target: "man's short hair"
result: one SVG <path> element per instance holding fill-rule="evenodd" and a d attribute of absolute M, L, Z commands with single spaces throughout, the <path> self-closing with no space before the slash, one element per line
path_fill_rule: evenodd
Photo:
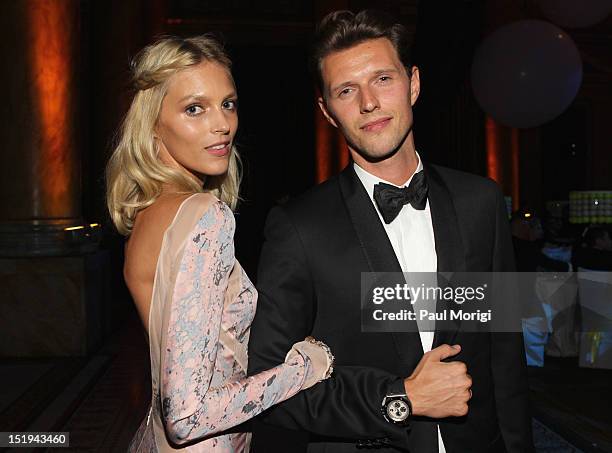
<path fill-rule="evenodd" d="M 395 22 L 392 16 L 384 12 L 373 10 L 364 10 L 356 14 L 347 10 L 333 12 L 324 17 L 316 28 L 311 53 L 311 67 L 316 77 L 322 92 L 324 90 L 321 71 L 321 60 L 332 53 L 348 49 L 369 40 L 383 38 L 388 39 L 394 47 L 403 65 L 408 69 L 412 66 L 411 62 L 410 41 L 407 29 L 401 24 Z"/>

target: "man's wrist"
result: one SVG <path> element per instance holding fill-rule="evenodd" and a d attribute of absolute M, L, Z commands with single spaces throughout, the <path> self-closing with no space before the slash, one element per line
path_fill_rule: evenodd
<path fill-rule="evenodd" d="M 411 402 L 412 410 L 412 415 L 419 415 L 418 409 L 419 410 L 418 406 L 419 405 L 415 406 L 415 399 L 413 398 L 414 392 L 414 379 L 410 378 L 405 378 L 402 382 L 406 396 Z"/>

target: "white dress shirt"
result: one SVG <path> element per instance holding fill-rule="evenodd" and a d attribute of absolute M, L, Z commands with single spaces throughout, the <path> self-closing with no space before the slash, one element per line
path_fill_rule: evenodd
<path fill-rule="evenodd" d="M 437 256 L 435 248 L 435 240 L 429 203 L 428 199 L 424 210 L 416 210 L 409 204 L 404 205 L 397 217 L 389 224 L 385 223 L 374 201 L 373 194 L 375 185 L 381 182 L 396 185 L 371 174 L 354 163 L 354 169 L 366 190 L 384 227 L 403 273 L 416 272 L 437 272 Z M 423 331 L 419 334 L 424 353 L 430 351 L 433 343 L 434 332 Z M 408 186 L 415 173 L 423 170 L 421 158 L 417 152 L 418 164 L 416 170 L 401 187 Z M 438 437 L 439 453 L 445 453 L 445 449 L 438 426 Z"/>

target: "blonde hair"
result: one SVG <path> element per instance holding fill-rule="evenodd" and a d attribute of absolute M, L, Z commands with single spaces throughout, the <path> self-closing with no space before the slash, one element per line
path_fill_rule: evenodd
<path fill-rule="evenodd" d="M 119 132 L 117 144 L 107 165 L 106 172 L 107 193 L 106 200 L 111 219 L 120 234 L 127 235 L 131 233 L 136 215 L 141 210 L 149 206 L 160 196 L 163 186 L 170 185 L 185 193 L 210 192 L 234 209 L 239 199 L 240 161 L 236 148 L 232 146 L 228 170 L 223 176 L 207 176 L 203 184 L 187 172 L 164 165 L 158 157 L 153 133 L 167 89 L 167 81 L 174 73 L 206 61 L 216 62 L 230 69 L 231 62 L 220 43 L 209 34 L 190 38 L 166 37 L 144 48 L 132 62 L 133 82 L 136 92 Z"/>

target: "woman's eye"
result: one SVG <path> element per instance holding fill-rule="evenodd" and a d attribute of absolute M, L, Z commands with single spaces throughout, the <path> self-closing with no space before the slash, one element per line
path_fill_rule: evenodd
<path fill-rule="evenodd" d="M 237 107 L 237 101 L 235 100 L 227 100 L 223 102 L 222 106 L 224 109 L 231 110 L 235 110 Z"/>
<path fill-rule="evenodd" d="M 185 110 L 186 114 L 190 116 L 194 116 L 199 114 L 203 112 L 204 111 L 202 107 L 199 105 L 189 105 Z"/>

